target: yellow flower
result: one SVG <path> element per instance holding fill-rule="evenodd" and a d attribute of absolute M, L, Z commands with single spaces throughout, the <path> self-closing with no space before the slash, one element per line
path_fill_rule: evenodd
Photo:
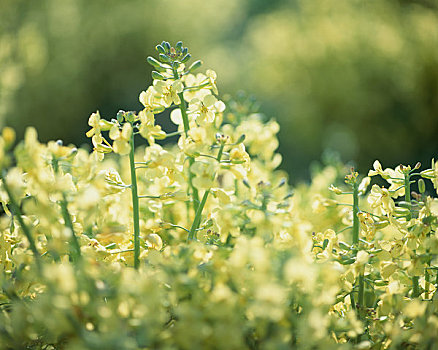
<path fill-rule="evenodd" d="M 387 188 L 382 187 L 382 188 L 377 185 L 373 185 L 370 193 L 367 200 L 371 207 L 379 209 L 384 213 L 389 215 L 393 213 L 395 209 L 395 204 L 391 197 L 389 192 Z"/>
<path fill-rule="evenodd" d="M 379 266 L 382 279 L 387 280 L 397 269 L 397 265 L 394 263 L 390 261 L 381 261 Z"/>
<path fill-rule="evenodd" d="M 191 74 L 186 75 L 183 79 L 185 86 L 189 88 L 184 93 L 184 97 L 186 101 L 190 101 L 195 98 L 202 100 L 204 96 L 211 93 L 208 87 L 209 83 L 209 79 L 205 74 L 199 73 L 195 75 Z M 205 87 L 203 88 L 195 88 L 197 87 Z"/>
<path fill-rule="evenodd" d="M 142 91 L 139 96 L 139 100 L 143 105 L 145 108 L 145 112 L 153 114 L 158 113 L 164 110 L 163 106 L 160 105 L 159 101 L 156 97 L 154 93 L 155 91 L 154 87 L 150 86 L 146 91 Z"/>
<path fill-rule="evenodd" d="M 211 70 L 207 70 L 206 72 L 207 78 L 208 76 L 208 81 L 210 85 L 209 87 L 213 92 L 214 94 L 218 95 L 218 91 L 216 83 L 217 77 L 217 75 L 215 71 Z"/>
<path fill-rule="evenodd" d="M 248 166 L 250 161 L 250 157 L 248 153 L 246 152 L 245 147 L 243 143 L 240 143 L 240 144 L 230 150 L 230 159 L 231 163 L 240 164 L 244 164 Z"/>
<path fill-rule="evenodd" d="M 216 113 L 222 113 L 225 109 L 225 105 L 222 101 L 218 101 L 213 95 L 205 95 L 202 100 L 196 99 L 198 98 L 193 99 L 190 103 L 189 109 L 189 113 L 193 115 L 198 123 L 202 125 L 202 124 L 207 123 L 212 123 L 215 121 L 215 117 Z"/>
<path fill-rule="evenodd" d="M 161 250 L 163 246 L 163 243 L 161 237 L 157 234 L 151 233 L 153 234 L 149 234 L 146 238 L 146 244 L 150 249 Z"/>
<path fill-rule="evenodd" d="M 131 138 L 132 132 L 132 127 L 130 123 L 125 123 L 120 131 L 117 124 L 113 125 L 110 131 L 109 136 L 113 141 L 114 139 L 113 146 L 114 152 L 119 154 L 124 155 L 129 153 L 131 148 L 129 143 Z"/>
<path fill-rule="evenodd" d="M 92 113 L 89 118 L 88 123 L 88 125 L 92 127 L 86 134 L 87 137 L 91 137 L 94 135 L 100 134 L 101 131 L 100 126 L 100 114 L 98 110 L 96 113 Z"/>
<path fill-rule="evenodd" d="M 371 181 L 371 179 L 368 175 L 367 177 L 364 177 L 360 183 L 358 189 L 359 194 L 362 195 L 366 192 L 369 185 Z"/>
<path fill-rule="evenodd" d="M 195 157 L 204 152 L 207 148 L 206 141 L 208 138 L 207 131 L 205 127 L 194 126 L 190 129 L 188 133 L 188 138 L 184 134 L 179 138 L 178 143 L 179 148 L 187 155 L 191 156 L 195 156 Z"/>
<path fill-rule="evenodd" d="M 372 176 L 379 175 L 383 176 L 384 175 L 383 170 L 381 164 L 378 160 L 375 160 L 373 164 L 373 166 L 374 170 L 370 170 L 368 173 L 368 176 Z"/>
<path fill-rule="evenodd" d="M 218 166 L 217 162 L 212 160 L 204 160 L 200 161 L 196 161 L 191 167 L 192 173 L 196 175 L 193 180 L 193 184 L 196 188 L 205 190 L 209 189 L 213 187 L 214 181 L 214 175 Z"/>
<path fill-rule="evenodd" d="M 99 111 L 95 112 L 97 113 L 92 113 L 88 120 L 88 124 L 92 127 L 86 134 L 87 137 L 91 137 L 94 149 L 93 155 L 95 156 L 96 160 L 103 161 L 104 153 L 108 153 L 112 152 L 112 148 L 101 134 L 101 131 L 106 131 L 110 130 L 113 126 L 113 124 L 103 119 L 101 119 Z"/>
<path fill-rule="evenodd" d="M 99 111 L 96 112 L 91 114 L 88 121 L 88 125 L 92 127 L 86 134 L 87 137 L 91 137 L 96 136 L 101 134 L 101 131 L 106 131 L 110 130 L 113 125 L 112 123 L 106 120 L 102 119 L 101 118 Z"/>
<path fill-rule="evenodd" d="M 184 87 L 180 80 L 173 81 L 169 80 L 164 81 L 162 80 L 155 80 L 153 87 L 156 93 L 155 97 L 159 98 L 164 107 L 169 108 L 173 103 L 178 106 L 181 102 L 178 94 L 182 92 Z"/>
<path fill-rule="evenodd" d="M 164 131 L 162 131 L 161 126 L 155 124 L 154 114 L 150 111 L 145 109 L 139 112 L 139 116 L 141 123 L 139 127 L 139 132 L 149 143 L 151 145 L 155 144 L 155 139 L 163 139 L 166 135 Z"/>

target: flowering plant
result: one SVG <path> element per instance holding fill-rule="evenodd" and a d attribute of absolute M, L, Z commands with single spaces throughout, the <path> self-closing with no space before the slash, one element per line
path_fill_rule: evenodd
<path fill-rule="evenodd" d="M 158 59 L 147 57 L 153 68 L 154 83 L 140 94 L 141 111 L 121 111 L 109 121 L 95 111 L 88 120 L 93 152 L 56 142 L 40 143 L 33 127 L 27 130 L 24 140 L 13 149 L 14 131 L 5 127 L 0 138 L 1 200 L 5 214 L 0 219 L 0 342 L 3 349 L 20 348 L 45 349 L 189 349 L 222 348 L 227 349 L 334 348 L 431 348 L 437 339 L 438 319 L 436 304 L 438 239 L 436 235 L 438 200 L 427 194 L 424 179 L 431 180 L 436 189 L 438 175 L 436 163 L 420 173 L 420 165 L 383 170 L 377 161 L 368 176 L 380 176 L 389 182 L 389 188 L 373 185 L 369 194 L 370 177 L 361 180 L 354 170 L 346 175 L 343 167 L 328 166 L 314 178 L 311 185 L 290 189 L 285 173 L 277 169 L 282 157 L 277 153 L 279 124 L 259 114 L 253 101 L 244 97 L 219 99 L 216 72 L 194 73 L 203 63 L 198 60 L 189 65 L 190 54 L 180 41 L 173 48 L 167 41 L 157 46 Z M 157 122 L 167 110 L 178 131 L 167 133 Z M 176 144 L 164 147 L 156 141 L 178 137 Z M 347 189 L 335 183 L 344 175 Z M 141 136 L 148 145 L 137 145 Z M 419 193 L 410 193 L 415 183 Z"/>

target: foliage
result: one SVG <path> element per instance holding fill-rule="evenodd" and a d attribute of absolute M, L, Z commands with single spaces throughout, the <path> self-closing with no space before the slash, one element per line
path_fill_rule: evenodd
<path fill-rule="evenodd" d="M 289 156 L 285 159 L 285 166 L 291 175 L 300 177 L 312 159 L 318 159 L 324 150 L 330 149 L 339 153 L 344 161 L 354 160 L 364 173 L 378 154 L 382 161 L 392 166 L 402 163 L 428 162 L 434 155 L 431 146 L 437 147 L 435 136 L 438 130 L 436 97 L 438 90 L 438 52 L 433 44 L 438 41 L 438 9 L 436 1 L 404 1 L 390 0 L 380 1 L 320 0 L 314 1 L 298 0 L 278 2 L 277 7 L 251 19 L 242 39 L 243 44 L 231 49 L 238 58 L 235 73 L 242 70 L 244 88 L 263 98 L 263 105 L 270 114 L 278 116 L 278 121 L 282 127 L 280 135 L 282 153 Z"/>
<path fill-rule="evenodd" d="M 42 141 L 58 138 L 80 145 L 85 142 L 83 119 L 96 107 L 105 115 L 114 115 L 120 106 L 130 109 L 138 109 L 137 92 L 150 82 L 149 71 L 144 64 L 147 48 L 164 36 L 174 40 L 184 36 L 194 53 L 202 54 L 208 66 L 214 66 L 221 77 L 221 88 L 233 93 L 242 88 L 249 93 L 256 95 L 266 113 L 275 117 L 282 127 L 279 136 L 284 161 L 282 166 L 291 176 L 292 183 L 309 178 L 307 171 L 311 162 L 319 158 L 323 150 L 330 148 L 340 153 L 344 161 L 355 160 L 361 172 L 365 172 L 378 154 L 381 161 L 393 167 L 400 163 L 428 162 L 434 155 L 430 151 L 437 147 L 435 135 L 438 131 L 436 96 L 438 92 L 437 22 L 437 5 L 435 0 L 282 0 L 270 1 L 222 0 L 218 1 L 186 0 L 149 1 L 141 0 L 96 0 L 92 2 L 81 0 L 41 0 L 35 3 L 24 0 L 0 0 L 0 122 L 15 128 L 21 139 L 27 125 L 36 126 Z"/>
<path fill-rule="evenodd" d="M 0 343 L 2 348 L 59 349 L 243 349 L 336 349 L 433 348 L 438 340 L 438 312 L 437 308 L 438 200 L 426 192 L 425 179 L 438 190 L 438 164 L 433 161 L 431 167 L 420 171 L 421 164 L 384 169 L 377 160 L 366 178 L 361 179 L 358 173 L 334 163 L 315 175 L 310 185 L 290 188 L 284 172 L 277 169 L 282 159 L 277 150 L 279 124 L 253 111 L 254 103 L 243 98 L 219 100 L 216 72 L 194 73 L 202 64 L 201 60 L 190 63 L 190 54 L 180 41 L 173 47 L 166 41 L 157 46 L 158 58 L 147 57 L 153 68 L 153 84 L 139 95 L 142 111 L 119 111 L 112 120 L 103 119 L 98 111 L 90 115 L 87 136 L 92 139 L 93 153 L 57 142 L 39 143 L 35 129 L 29 127 L 22 142 L 14 148 L 14 130 L 5 127 L 0 138 L 1 200 L 5 213 L 0 219 L 0 309 Z M 156 121 L 164 117 L 166 109 L 179 130 L 167 133 Z M 161 147 L 155 139 L 177 137 L 177 145 Z M 373 175 L 388 181 L 388 186 L 373 185 L 368 191 Z M 147 140 L 147 146 L 134 147 L 138 136 Z"/>

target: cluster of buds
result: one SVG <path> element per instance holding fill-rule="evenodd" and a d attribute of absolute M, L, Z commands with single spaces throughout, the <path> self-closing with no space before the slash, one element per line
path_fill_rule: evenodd
<path fill-rule="evenodd" d="M 152 78 L 158 80 L 166 80 L 169 78 L 174 78 L 175 73 L 181 65 L 186 63 L 190 60 L 191 56 L 189 52 L 187 47 L 183 47 L 182 41 L 178 41 L 174 48 L 172 47 L 169 42 L 165 41 L 155 47 L 159 54 L 158 60 L 152 57 L 151 56 L 147 57 L 147 62 L 154 67 L 155 71 L 152 71 Z M 202 65 L 202 61 L 197 60 L 189 67 L 188 72 L 189 73 L 197 69 Z"/>

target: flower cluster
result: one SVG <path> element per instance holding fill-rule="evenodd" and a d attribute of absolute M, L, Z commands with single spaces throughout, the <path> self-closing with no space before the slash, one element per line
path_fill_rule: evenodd
<path fill-rule="evenodd" d="M 438 199 L 428 195 L 425 180 L 437 189 L 437 164 L 420 172 L 420 164 L 383 170 L 379 162 L 364 180 L 353 170 L 345 176 L 345 184 L 335 183 L 345 174 L 342 166 L 329 166 L 314 176 L 311 184 L 290 189 L 285 172 L 277 169 L 282 160 L 277 150 L 279 125 L 258 113 L 252 99 L 220 99 L 215 72 L 194 73 L 202 65 L 199 60 L 186 67 L 191 55 L 180 41 L 174 46 L 164 42 L 157 46 L 158 58 L 147 58 L 154 68 L 152 85 L 140 93 L 141 111 L 119 111 L 112 120 L 103 119 L 97 111 L 89 119 L 92 152 L 59 142 L 39 143 L 35 129 L 29 127 L 22 142 L 14 148 L 14 131 L 5 127 L 0 137 L 1 198 L 4 214 L 0 218 L 0 348 L 65 349 L 210 349 L 353 348 L 364 349 L 414 347 L 430 348 L 437 341 L 438 315 L 436 304 L 438 239 L 436 235 Z M 155 121 L 165 117 L 167 110 L 178 131 L 167 132 Z M 390 186 L 373 185 L 367 195 L 372 176 L 381 176 Z M 158 140 L 179 137 L 174 145 L 162 146 Z M 148 145 L 135 146 L 141 136 Z M 419 191 L 410 193 L 415 183 Z"/>

